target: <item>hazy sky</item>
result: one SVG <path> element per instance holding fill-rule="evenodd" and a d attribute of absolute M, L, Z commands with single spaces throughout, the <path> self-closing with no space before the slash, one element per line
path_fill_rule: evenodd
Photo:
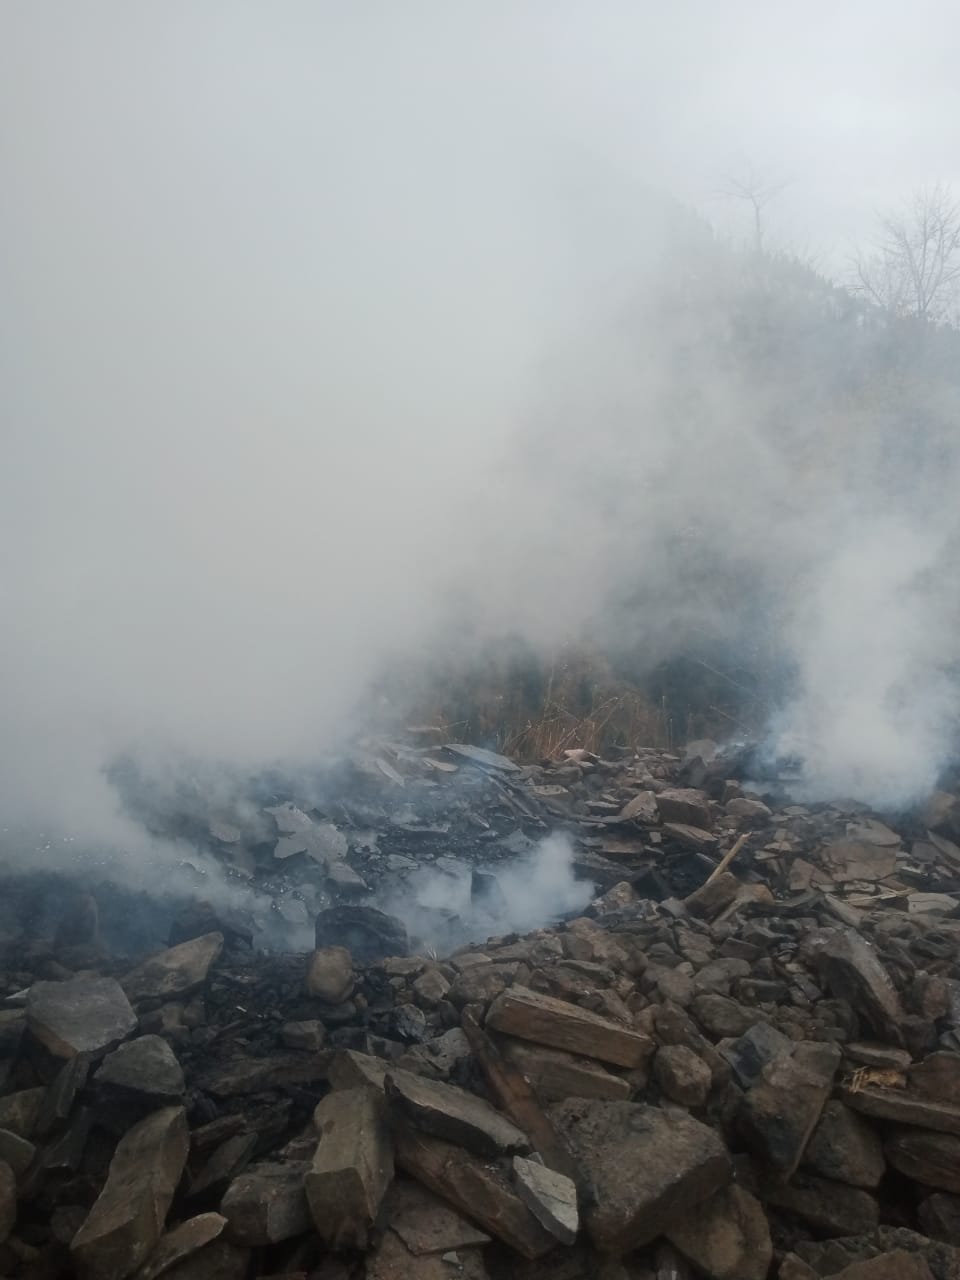
<path fill-rule="evenodd" d="M 269 152 L 300 147 L 302 190 L 323 182 L 320 116 L 335 124 L 336 146 L 357 145 L 374 124 L 399 147 L 404 129 L 439 135 L 459 132 L 455 145 L 483 167 L 502 129 L 508 143 L 524 132 L 539 149 L 578 148 L 631 179 L 649 175 L 721 217 L 712 196 L 720 175 L 745 156 L 791 182 L 771 214 L 771 229 L 834 258 L 869 227 L 871 212 L 922 182 L 960 177 L 960 13 L 951 1 L 811 0 L 801 5 L 757 0 L 679 0 L 670 6 L 635 0 L 513 0 L 468 4 L 432 2 L 337 4 L 313 0 L 178 0 L 141 4 L 4 0 L 0 8 L 0 89 L 6 185 L 45 181 L 48 199 L 69 198 L 69 180 L 81 184 L 83 162 L 111 158 L 116 189 L 143 166 L 131 150 L 151 146 L 157 156 L 195 134 L 198 155 L 181 155 L 176 177 L 190 182 L 192 163 L 230 165 L 230 148 L 247 148 L 269 182 Z M 65 162 L 70 173 L 57 185 L 49 169 Z"/>

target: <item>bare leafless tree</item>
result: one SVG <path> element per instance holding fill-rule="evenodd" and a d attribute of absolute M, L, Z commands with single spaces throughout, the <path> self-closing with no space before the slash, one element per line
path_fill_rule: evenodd
<path fill-rule="evenodd" d="M 751 162 L 745 161 L 736 170 L 725 175 L 719 189 L 719 195 L 740 200 L 748 204 L 752 212 L 754 228 L 754 243 L 758 254 L 763 252 L 765 229 L 763 215 L 766 208 L 774 198 L 780 194 L 787 185 L 787 181 L 772 178 L 768 172 Z"/>
<path fill-rule="evenodd" d="M 880 218 L 880 233 L 872 249 L 855 257 L 852 284 L 854 291 L 880 307 L 900 316 L 912 315 L 924 320 L 941 321 L 954 319 L 960 288 L 960 204 L 946 184 L 939 182 L 915 191 L 909 206 L 902 212 Z"/>

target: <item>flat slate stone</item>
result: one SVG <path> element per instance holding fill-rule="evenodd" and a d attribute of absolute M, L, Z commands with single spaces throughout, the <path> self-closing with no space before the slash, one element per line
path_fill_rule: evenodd
<path fill-rule="evenodd" d="M 365 1249 L 383 1199 L 394 1173 L 393 1143 L 387 1126 L 383 1099 L 370 1089 L 362 1088 L 334 1092 L 321 1101 L 314 1114 L 314 1123 L 319 1136 L 318 1146 L 305 1180 L 306 1197 L 316 1230 L 322 1239 L 333 1248 Z"/>
<path fill-rule="evenodd" d="M 456 1087 L 399 1070 L 387 1072 L 384 1091 L 392 1109 L 422 1131 L 485 1156 L 494 1156 L 530 1151 L 530 1143 L 524 1133 L 481 1098 Z"/>
<path fill-rule="evenodd" d="M 388 1190 L 383 1207 L 383 1219 L 414 1255 L 435 1255 L 467 1247 L 477 1247 L 490 1243 L 490 1237 L 425 1188 L 406 1178 L 398 1178 Z"/>
<path fill-rule="evenodd" d="M 488 1233 L 528 1260 L 538 1258 L 556 1246 L 557 1238 L 544 1228 L 521 1199 L 498 1163 L 480 1158 L 453 1145 L 401 1125 L 395 1133 L 397 1165 Z"/>
<path fill-rule="evenodd" d="M 539 1222 L 564 1245 L 575 1243 L 579 1228 L 579 1218 L 576 1186 L 571 1179 L 540 1164 L 516 1155 L 512 1167 L 518 1194 Z"/>
<path fill-rule="evenodd" d="M 160 1239 L 164 1223 L 186 1163 L 190 1139 L 184 1107 L 170 1107 L 155 1112 L 128 1131 L 116 1148 L 104 1188 L 69 1247 L 85 1280 L 125 1280 L 150 1256 Z"/>
<path fill-rule="evenodd" d="M 62 982 L 42 982 L 34 984 L 28 992 L 26 1010 L 27 1025 L 34 1036 L 55 1057 L 69 1059 L 80 1053 L 102 1054 L 115 1047 L 136 1029 L 137 1018 L 124 991 L 114 979 L 78 977 Z"/>
<path fill-rule="evenodd" d="M 512 1035 L 518 1038 L 628 1068 L 641 1067 L 652 1055 L 656 1046 L 651 1037 L 564 1001 L 535 992 L 525 987 L 515 985 L 500 994 L 492 1004 L 486 1019 L 486 1028 Z"/>

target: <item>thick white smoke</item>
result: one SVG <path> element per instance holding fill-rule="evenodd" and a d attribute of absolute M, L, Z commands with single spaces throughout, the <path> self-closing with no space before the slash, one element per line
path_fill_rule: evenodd
<path fill-rule="evenodd" d="M 907 793 L 929 784 L 944 753 L 942 668 L 955 648 L 931 573 L 951 545 L 955 450 L 948 445 L 933 502 L 919 480 L 890 497 L 870 470 L 882 452 L 864 444 L 870 408 L 818 403 L 811 384 L 785 385 L 780 366 L 740 368 L 731 353 L 737 321 L 722 304 L 737 272 L 651 188 L 699 195 L 729 147 L 770 146 L 774 117 L 756 110 L 758 85 L 793 88 L 777 118 L 808 212 L 837 209 L 815 185 L 820 172 L 853 174 L 863 129 L 840 127 L 830 166 L 819 155 L 827 131 L 810 117 L 808 66 L 819 65 L 821 44 L 772 20 L 768 6 L 735 5 L 758 39 L 748 51 L 728 10 L 693 2 L 687 15 L 638 13 L 635 5 L 461 8 L 435 3 L 341 7 L 300 3 L 137 6 L 95 2 L 6 6 L 0 34 L 0 145 L 6 198 L 2 207 L 0 557 L 3 660 L 0 664 L 0 805 L 5 825 L 132 847 L 101 768 L 122 749 L 181 752 L 245 763 L 331 751 L 352 726 L 355 705 L 388 655 L 427 655 L 439 630 L 455 644 L 449 601 L 479 640 L 510 627 L 540 642 L 583 633 L 660 656 L 697 626 L 748 642 L 745 602 L 798 666 L 803 694 L 785 726 L 819 754 L 825 788 Z M 909 511 L 909 537 L 841 527 L 853 493 Z M 891 79 L 874 73 L 885 24 L 871 5 L 868 47 L 851 9 L 847 31 L 866 94 L 887 93 Z M 766 316 L 756 345 L 784 332 L 782 318 Z M 853 196 L 837 217 L 847 227 L 859 217 Z M 771 54 L 791 48 L 790 76 Z M 612 614 L 610 598 L 641 604 Z"/>

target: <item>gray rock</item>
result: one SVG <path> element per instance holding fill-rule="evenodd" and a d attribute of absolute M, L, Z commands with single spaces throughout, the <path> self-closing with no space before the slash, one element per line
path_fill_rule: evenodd
<path fill-rule="evenodd" d="M 354 989 L 354 973 L 351 953 L 345 948 L 338 945 L 316 949 L 309 959 L 306 980 L 307 994 L 330 1004 L 338 1004 L 348 999 Z"/>
<path fill-rule="evenodd" d="M 136 1280 L 153 1280 L 172 1269 L 221 1235 L 228 1221 L 222 1215 L 210 1212 L 188 1219 L 163 1235 L 147 1262 L 137 1274 Z"/>
<path fill-rule="evenodd" d="M 164 1223 L 186 1163 L 189 1141 L 185 1108 L 173 1107 L 155 1112 L 128 1131 L 116 1148 L 105 1185 L 70 1247 L 79 1270 L 90 1280 L 126 1280 L 149 1256 L 159 1241 Z"/>
<path fill-rule="evenodd" d="M 723 995 L 707 993 L 696 997 L 692 1002 L 691 1012 L 704 1031 L 715 1040 L 738 1037 L 747 1032 L 756 1020 L 756 1012 L 743 1007 L 735 1001 Z"/>
<path fill-rule="evenodd" d="M 55 1057 L 68 1059 L 79 1053 L 88 1053 L 97 1056 L 113 1048 L 129 1035 L 137 1026 L 137 1018 L 123 990 L 114 979 L 78 977 L 62 982 L 42 982 L 34 984 L 29 990 L 26 1009 L 27 1024 L 32 1034 Z"/>
<path fill-rule="evenodd" d="M 876 1130 L 841 1102 L 833 1100 L 827 1102 L 803 1156 L 804 1167 L 825 1178 L 870 1190 L 878 1186 L 885 1170 L 882 1142 Z"/>
<path fill-rule="evenodd" d="M 921 1129 L 902 1129 L 888 1136 L 883 1148 L 888 1163 L 915 1182 L 954 1194 L 960 1194 L 960 1136 L 926 1131 Z M 5 1158 L 1 1145 L 0 1158 Z"/>
<path fill-rule="evenodd" d="M 489 1104 L 475 1095 L 440 1081 L 429 1080 L 404 1071 L 388 1071 L 385 1080 L 385 1091 L 392 1110 L 426 1133 L 456 1144 L 483 1156 L 495 1156 L 530 1151 L 530 1142 L 523 1133 Z"/>
<path fill-rule="evenodd" d="M 0 1163 L 4 1163 L 11 1168 L 18 1179 L 22 1178 L 33 1162 L 36 1155 L 36 1148 L 32 1142 L 8 1130 L 0 1129 Z"/>
<path fill-rule="evenodd" d="M 807 947 L 824 983 L 833 995 L 850 1003 L 868 1027 L 882 1039 L 900 1047 L 904 1044 L 903 1033 L 904 1011 L 893 983 L 873 948 L 851 928 L 820 929 L 808 939 Z"/>
<path fill-rule="evenodd" d="M 128 1042 L 107 1056 L 94 1075 L 96 1083 L 148 1101 L 160 1103 L 177 1101 L 185 1093 L 185 1081 L 181 1067 L 168 1043 L 159 1036 L 147 1035 Z"/>
<path fill-rule="evenodd" d="M 34 1133 L 46 1091 L 41 1087 L 19 1091 L 0 1098 L 0 1127 L 26 1138 L 31 1138 Z"/>
<path fill-rule="evenodd" d="M 765 1280 L 772 1260 L 773 1247 L 766 1215 L 757 1199 L 741 1186 L 732 1183 L 699 1205 L 667 1229 L 666 1236 L 679 1252 L 712 1280 Z"/>
<path fill-rule="evenodd" d="M 326 1041 L 326 1030 L 322 1022 L 317 1019 L 285 1023 L 281 1029 L 281 1039 L 286 1048 L 315 1052 L 322 1050 Z"/>
<path fill-rule="evenodd" d="M 935 1191 L 918 1205 L 918 1222 L 927 1236 L 960 1247 L 960 1197 Z"/>
<path fill-rule="evenodd" d="M 786 1179 L 795 1172 L 832 1089 L 833 1080 L 841 1055 L 836 1046 L 811 1042 L 799 1042 L 790 1056 L 779 1057 L 763 1068 L 759 1079 L 744 1095 L 739 1114 L 739 1127 L 751 1150 L 761 1157 L 768 1167 Z"/>
<path fill-rule="evenodd" d="M 571 1146 L 596 1192 L 596 1202 L 585 1210 L 586 1225 L 595 1247 L 604 1252 L 621 1255 L 648 1243 L 697 1205 L 728 1184 L 733 1173 L 729 1155 L 715 1131 L 684 1113 L 669 1113 L 656 1107 L 626 1102 L 568 1100 L 550 1109 L 552 1121 Z"/>
<path fill-rule="evenodd" d="M 261 1164 L 250 1167 L 233 1180 L 221 1203 L 220 1211 L 227 1221 L 227 1234 L 232 1243 L 248 1247 L 262 1247 L 284 1241 L 306 1233 L 311 1228 L 311 1219 L 304 1186 L 304 1178 L 309 1166 L 301 1161 L 287 1164 Z"/>
<path fill-rule="evenodd" d="M 655 1080 L 666 1097 L 684 1106 L 698 1108 L 705 1104 L 711 1088 L 712 1078 L 710 1069 L 692 1050 L 682 1045 L 663 1045 L 658 1049 L 653 1061 L 653 1072 Z"/>
<path fill-rule="evenodd" d="M 674 823 L 686 825 L 706 831 L 712 830 L 713 824 L 712 814 L 708 798 L 704 792 L 691 788 L 666 788 L 657 795 L 657 806 L 663 823 Z"/>
<path fill-rule="evenodd" d="M 579 1228 L 579 1218 L 576 1187 L 571 1179 L 534 1161 L 516 1155 L 513 1160 L 513 1173 L 519 1196 L 540 1223 L 563 1244 L 570 1245 L 575 1242 Z"/>
<path fill-rule="evenodd" d="M 425 1188 L 406 1178 L 398 1178 L 388 1190 L 383 1209 L 383 1218 L 403 1241 L 410 1252 L 416 1256 L 442 1254 L 451 1250 L 486 1245 L 491 1238 Z"/>
<path fill-rule="evenodd" d="M 206 980 L 210 969 L 222 952 L 224 941 L 222 933 L 213 932 L 179 944 L 151 957 L 123 978 L 123 988 L 133 1003 L 146 999 L 168 1000 L 189 994 L 201 987 Z"/>
<path fill-rule="evenodd" d="M 368 1087 L 334 1092 L 319 1103 L 314 1114 L 314 1123 L 319 1135 L 319 1143 L 305 1181 L 305 1189 L 311 1215 L 318 1234 L 331 1248 L 366 1248 L 380 1205 L 393 1177 L 393 1146 L 385 1118 L 383 1100 Z"/>

